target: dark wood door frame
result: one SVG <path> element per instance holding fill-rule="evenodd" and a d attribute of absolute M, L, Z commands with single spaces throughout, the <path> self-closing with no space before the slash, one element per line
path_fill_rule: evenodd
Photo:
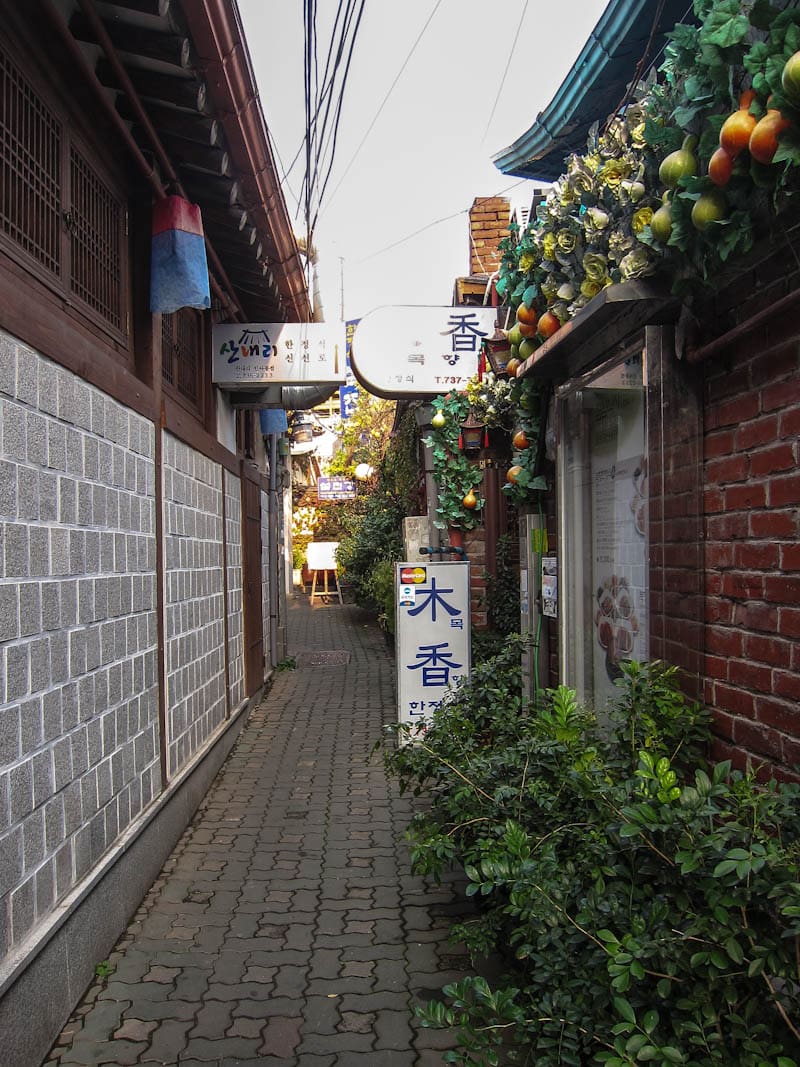
<path fill-rule="evenodd" d="M 245 685 L 247 697 L 251 696 L 264 684 L 265 670 L 265 658 L 263 626 L 262 579 L 261 495 L 260 473 L 243 462 L 241 483 L 242 489 L 243 634 L 245 662 Z"/>

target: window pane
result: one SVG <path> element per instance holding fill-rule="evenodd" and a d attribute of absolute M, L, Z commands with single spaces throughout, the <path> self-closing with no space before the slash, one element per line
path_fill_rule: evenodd
<path fill-rule="evenodd" d="M 201 393 L 200 377 L 202 365 L 202 317 L 196 310 L 186 308 L 174 313 L 162 315 L 162 379 L 194 405 L 199 405 Z"/>
<path fill-rule="evenodd" d="M 617 694 L 614 682 L 621 674 L 621 661 L 648 659 L 648 466 L 646 442 L 646 409 L 641 356 L 637 356 L 589 380 L 562 401 L 564 507 L 571 518 L 564 533 L 566 554 L 564 631 L 567 653 L 567 682 L 576 686 L 582 696 L 600 707 Z"/>
<path fill-rule="evenodd" d="M 71 288 L 84 302 L 118 330 L 122 327 L 122 232 L 123 208 L 83 157 L 74 148 L 71 153 L 71 206 L 68 218 L 68 226 L 71 236 Z"/>
<path fill-rule="evenodd" d="M 54 275 L 58 275 L 61 267 L 60 226 L 60 175 L 61 131 L 57 119 L 45 106 L 32 87 L 3 52 L 0 52 L 0 227 L 4 233 Z"/>

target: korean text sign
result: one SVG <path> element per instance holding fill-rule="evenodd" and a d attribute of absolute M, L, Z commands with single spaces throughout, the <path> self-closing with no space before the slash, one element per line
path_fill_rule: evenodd
<path fill-rule="evenodd" d="M 212 329 L 213 382 L 229 389 L 266 387 L 272 384 L 291 384 L 295 383 L 332 384 L 344 382 L 346 369 L 344 328 L 342 324 L 330 323 L 231 323 L 214 325 Z"/>
<path fill-rule="evenodd" d="M 397 563 L 395 569 L 398 721 L 414 725 L 429 719 L 447 693 L 470 674 L 470 654 L 469 564 L 465 562 Z"/>
<path fill-rule="evenodd" d="M 482 341 L 494 332 L 498 309 L 491 307 L 463 307 L 391 306 L 374 309 L 358 321 L 352 340 L 351 361 L 355 375 L 370 392 L 386 398 L 435 396 L 454 390 L 465 390 L 467 382 L 477 371 Z"/>

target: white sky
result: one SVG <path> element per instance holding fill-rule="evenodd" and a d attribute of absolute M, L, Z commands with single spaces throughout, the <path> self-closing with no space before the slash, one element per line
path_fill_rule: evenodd
<path fill-rule="evenodd" d="M 475 197 L 503 193 L 515 202 L 526 203 L 526 185 L 498 171 L 490 158 L 517 139 L 552 98 L 605 7 L 607 0 L 565 0 L 545 6 L 542 0 L 439 0 L 380 0 L 367 0 L 347 83 L 334 167 L 315 233 L 326 320 L 340 318 L 342 272 L 345 319 L 358 318 L 382 304 L 450 305 L 454 278 L 469 272 L 468 210 Z M 301 0 L 238 0 L 266 120 L 284 166 L 288 166 L 301 144 L 304 132 L 303 71 L 303 9 Z M 283 190 L 296 233 L 304 234 L 304 221 L 296 210 L 303 172 L 302 155 Z M 318 0 L 319 63 L 323 67 L 336 1 Z M 341 185 L 340 181 L 433 10 L 437 10 Z M 503 84 L 503 77 L 523 11 L 524 19 Z"/>

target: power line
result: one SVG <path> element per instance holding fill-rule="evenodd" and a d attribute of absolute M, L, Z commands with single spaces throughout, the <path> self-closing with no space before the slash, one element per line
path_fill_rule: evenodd
<path fill-rule="evenodd" d="M 427 224 L 371 254 L 357 261 L 356 265 L 360 265 L 373 259 L 391 250 L 436 226 L 465 214 L 469 213 L 470 208 L 465 208 L 446 216 L 442 217 Z M 525 183 L 529 179 L 522 179 L 492 195 L 500 196 Z"/>
<path fill-rule="evenodd" d="M 434 8 L 423 26 L 412 47 L 384 97 L 374 117 L 359 144 L 352 155 L 348 164 L 337 184 L 328 198 L 328 205 L 332 201 L 347 176 L 369 135 L 374 127 L 394 89 L 412 57 L 423 36 L 441 4 L 442 0 L 436 0 Z"/>
<path fill-rule="evenodd" d="M 497 108 L 508 73 L 527 10 L 529 0 L 525 0 L 522 11 L 503 74 L 487 123 L 480 145 L 484 144 Z"/>

